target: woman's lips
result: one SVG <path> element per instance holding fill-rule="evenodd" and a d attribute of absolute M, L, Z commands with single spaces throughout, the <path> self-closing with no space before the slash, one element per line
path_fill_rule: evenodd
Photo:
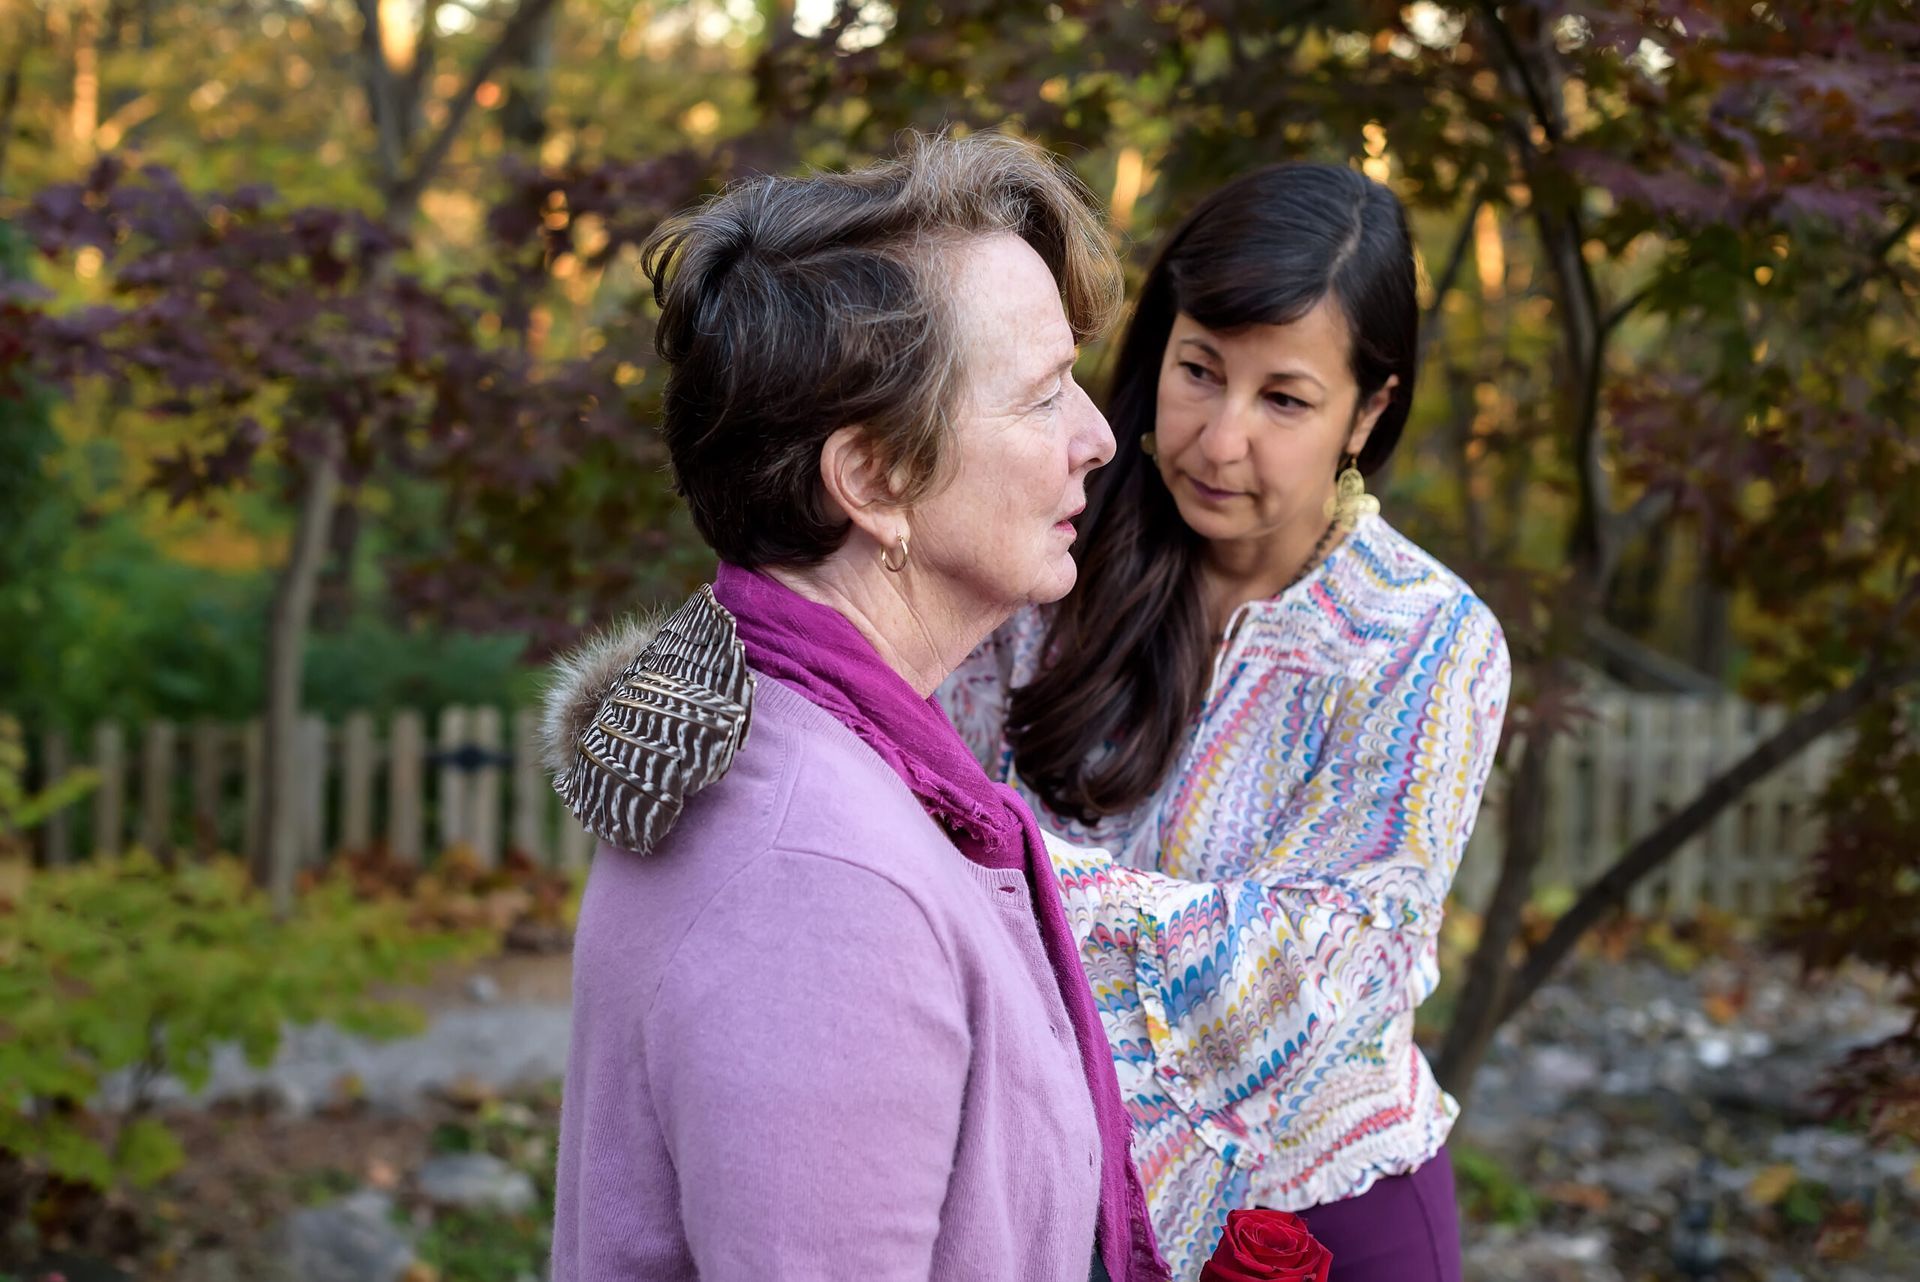
<path fill-rule="evenodd" d="M 1239 492 L 1219 489 L 1205 484 L 1190 475 L 1184 475 L 1190 487 L 1201 499 L 1210 503 L 1219 504 L 1244 496 Z"/>

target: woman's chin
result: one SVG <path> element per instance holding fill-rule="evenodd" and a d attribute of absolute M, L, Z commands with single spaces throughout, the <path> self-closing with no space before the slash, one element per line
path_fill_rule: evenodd
<path fill-rule="evenodd" d="M 1045 572 L 1038 576 L 1038 582 L 1027 598 L 1029 603 L 1038 605 L 1049 604 L 1063 598 L 1071 591 L 1077 580 L 1077 564 L 1070 554 L 1063 552 L 1047 566 Z"/>
<path fill-rule="evenodd" d="M 1184 523 L 1197 534 L 1209 540 L 1229 540 L 1246 536 L 1245 522 L 1228 513 L 1213 508 L 1182 501 L 1176 496 L 1176 506 Z"/>

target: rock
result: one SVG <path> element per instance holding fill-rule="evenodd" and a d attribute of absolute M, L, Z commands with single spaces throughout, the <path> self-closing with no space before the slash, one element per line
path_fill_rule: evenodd
<path fill-rule="evenodd" d="M 498 983 L 492 976 L 482 973 L 477 973 L 470 977 L 467 983 L 467 993 L 472 1000 L 483 1005 L 491 1005 L 500 998 L 500 988 Z"/>
<path fill-rule="evenodd" d="M 1544 1102 L 1555 1104 L 1596 1085 L 1601 1073 L 1590 1055 L 1565 1046 L 1547 1045 L 1533 1049 L 1528 1058 L 1528 1064 L 1520 1080 Z"/>
<path fill-rule="evenodd" d="M 481 1082 L 490 1097 L 517 1085 L 547 1082 L 564 1076 L 571 1012 L 565 1004 L 504 1002 L 449 1009 L 436 1014 L 427 1029 L 417 1036 L 388 1040 L 364 1039 L 327 1024 L 287 1028 L 273 1064 L 261 1069 L 251 1066 L 238 1046 L 222 1046 L 215 1054 L 207 1087 L 193 1098 L 200 1104 L 235 1098 L 270 1099 L 284 1112 L 308 1115 L 330 1095 L 334 1083 L 349 1073 L 363 1085 L 365 1105 L 374 1110 L 412 1111 L 459 1079 Z"/>
<path fill-rule="evenodd" d="M 1779 1162 L 1791 1164 L 1804 1178 L 1828 1185 L 1840 1196 L 1870 1200 L 1882 1182 L 1899 1186 L 1913 1173 L 1916 1157 L 1909 1149 L 1876 1149 L 1862 1135 L 1813 1127 L 1786 1131 L 1772 1137 L 1767 1150 Z"/>
<path fill-rule="evenodd" d="M 263 1082 L 256 1097 L 268 1110 L 281 1113 L 289 1117 L 300 1118 L 311 1116 L 316 1110 L 316 1093 L 306 1082 L 296 1079 L 276 1079 Z"/>
<path fill-rule="evenodd" d="M 527 1210 L 535 1202 L 536 1192 L 529 1176 L 488 1153 L 443 1154 L 428 1161 L 416 1175 L 421 1194 L 438 1207 L 470 1210 L 483 1210 L 511 1214 Z"/>
<path fill-rule="evenodd" d="M 297 1282 L 398 1282 L 416 1263 L 411 1234 L 392 1220 L 393 1200 L 374 1190 L 363 1190 L 331 1204 L 294 1213 L 284 1224 L 284 1249 L 288 1275 Z"/>
<path fill-rule="evenodd" d="M 1733 1039 L 1714 1033 L 1708 1033 L 1697 1038 L 1694 1044 L 1695 1057 L 1702 1068 L 1716 1070 L 1727 1067 L 1735 1058 L 1735 1044 Z"/>
<path fill-rule="evenodd" d="M 1693 1148 L 1681 1145 L 1655 1143 L 1635 1152 L 1626 1153 L 1591 1165 L 1584 1170 L 1581 1177 L 1584 1181 L 1602 1185 L 1625 1197 L 1629 1203 L 1643 1204 L 1663 1193 L 1668 1193 L 1686 1181 L 1699 1166 L 1700 1154 Z"/>
<path fill-rule="evenodd" d="M 1544 1231 L 1516 1234 L 1509 1230 L 1495 1230 L 1470 1245 L 1465 1252 L 1463 1275 L 1478 1282 L 1622 1282 L 1622 1275 L 1613 1264 L 1606 1234 L 1598 1232 L 1572 1234 Z"/>
<path fill-rule="evenodd" d="M 1826 1059 L 1780 1052 L 1766 1058 L 1742 1061 L 1723 1072 L 1706 1076 L 1702 1093 L 1710 1103 L 1776 1118 L 1789 1123 L 1804 1124 L 1819 1121 L 1820 1111 L 1814 1095 L 1826 1066 Z"/>

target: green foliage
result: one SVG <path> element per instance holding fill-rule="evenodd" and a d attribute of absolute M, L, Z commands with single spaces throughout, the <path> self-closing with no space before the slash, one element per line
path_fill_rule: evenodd
<path fill-rule="evenodd" d="M 1449 1145 L 1449 1152 L 1458 1183 L 1463 1210 L 1475 1220 L 1524 1227 L 1538 1220 L 1541 1208 L 1538 1198 L 1495 1157 L 1473 1146 L 1457 1142 Z"/>
<path fill-rule="evenodd" d="M 303 678 L 303 707 L 334 719 L 356 710 L 385 712 L 400 708 L 432 710 L 449 704 L 518 703 L 532 698 L 536 674 L 522 661 L 525 643 L 518 635 L 488 635 L 425 627 L 405 627 L 366 612 L 349 619 L 341 628 L 312 637 Z"/>
<path fill-rule="evenodd" d="M 37 386 L 25 385 L 10 391 L 0 386 L 0 584 L 8 583 L 33 563 L 22 535 L 45 500 L 48 490 L 43 473 L 45 459 L 58 443 L 50 415 L 50 398 Z M 25 278 L 26 246 L 17 230 L 0 220 L 0 284 Z"/>
<path fill-rule="evenodd" d="M 94 721 L 111 716 L 131 723 L 155 717 L 242 719 L 257 709 L 261 688 L 260 638 L 264 629 L 265 589 L 257 579 L 183 565 L 156 546 L 129 512 L 87 521 L 73 501 L 54 501 L 33 514 L 23 539 L 38 551 L 38 567 L 0 587 L 0 629 L 8 638 L 8 661 L 0 670 L 0 702 L 36 729 L 60 727 L 78 734 Z"/>
<path fill-rule="evenodd" d="M 450 1282 L 511 1282 L 537 1275 L 550 1256 L 550 1206 L 545 1210 L 506 1216 L 491 1212 L 451 1211 L 439 1215 L 417 1245 L 419 1257 Z"/>
<path fill-rule="evenodd" d="M 84 522 L 75 503 L 52 503 L 30 516 L 23 542 L 38 550 L 37 563 L 0 585 L 0 633 L 9 639 L 0 672 L 0 704 L 36 730 L 59 727 L 77 735 L 107 716 L 135 724 L 152 718 L 242 720 L 257 713 L 263 696 L 268 587 L 263 574 L 239 574 L 183 564 L 154 543 L 130 512 Z M 379 614 L 377 597 L 338 626 L 311 637 L 304 680 L 304 707 L 331 718 L 359 709 L 417 708 L 430 712 L 449 703 L 512 702 L 526 694 L 529 679 L 520 636 L 480 635 L 393 622 Z"/>
<path fill-rule="evenodd" d="M 27 578 L 0 586 L 0 630 L 9 638 L 7 662 L 0 670 L 0 703 L 36 729 L 59 727 L 77 734 L 104 717 L 134 724 L 151 718 L 242 720 L 257 713 L 262 698 L 268 586 L 261 575 L 240 575 L 182 564 L 157 547 L 125 513 L 88 525 L 51 507 L 37 516 L 29 541 L 47 549 L 48 560 Z M 418 708 L 429 712 L 448 703 L 509 702 L 522 695 L 528 682 L 522 639 L 404 626 L 364 610 L 311 639 L 303 682 L 307 709 L 333 718 L 358 709 Z"/>
<path fill-rule="evenodd" d="M 24 834 L 88 792 L 98 780 L 94 771 L 77 770 L 33 793 L 28 792 L 23 781 L 26 764 L 26 754 L 18 721 L 0 714 L 0 859 L 21 854 Z"/>
<path fill-rule="evenodd" d="M 1787 1222 L 1805 1228 L 1818 1226 L 1825 1221 L 1832 1196 L 1828 1186 L 1818 1181 L 1798 1178 L 1782 1199 L 1778 1210 Z"/>
<path fill-rule="evenodd" d="M 448 1282 L 506 1282 L 541 1273 L 549 1257 L 558 1099 L 526 1101 L 488 1101 L 473 1118 L 441 1125 L 434 1134 L 433 1145 L 438 1152 L 487 1152 L 522 1170 L 532 1179 L 537 1195 L 533 1206 L 518 1215 L 453 1211 L 440 1214 L 418 1244 L 420 1258 Z"/>
<path fill-rule="evenodd" d="M 345 885 L 326 882 L 303 898 L 288 917 L 278 920 L 237 863 L 225 860 L 166 869 L 142 853 L 37 874 L 22 901 L 0 919 L 0 1147 L 65 1179 L 102 1187 L 149 1184 L 180 1164 L 181 1150 L 161 1122 L 141 1115 L 144 1091 L 159 1074 L 171 1074 L 192 1090 L 206 1085 L 217 1046 L 237 1043 L 256 1066 L 270 1062 L 286 1025 L 329 1020 L 366 1035 L 394 1035 L 418 1027 L 418 1011 L 368 996 L 373 986 L 419 975 L 431 963 L 476 952 L 483 937 L 418 930 L 404 904 L 359 902 Z M 119 1118 L 94 1116 L 109 1077 L 130 1074 L 132 1100 Z"/>

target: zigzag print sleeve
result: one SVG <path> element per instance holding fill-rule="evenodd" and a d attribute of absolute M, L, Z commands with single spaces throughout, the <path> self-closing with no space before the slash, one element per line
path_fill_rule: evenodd
<path fill-rule="evenodd" d="M 1178 840 L 1162 844 L 1157 873 L 1117 864 L 1102 851 L 1055 845 L 1056 862 L 1138 1127 L 1136 1154 L 1155 1197 L 1157 1222 L 1171 1255 L 1187 1240 L 1208 1241 L 1231 1203 L 1303 1206 L 1326 1199 L 1316 1175 L 1350 1145 L 1364 1143 L 1371 1121 L 1339 1106 L 1353 1067 L 1371 1064 L 1393 1075 L 1399 1040 L 1388 1035 L 1437 983 L 1436 938 L 1444 903 L 1492 766 L 1508 693 L 1510 664 L 1497 622 L 1477 598 L 1462 594 L 1443 602 L 1370 683 L 1352 680 L 1334 695 L 1320 762 L 1270 819 L 1268 845 L 1229 876 L 1190 866 Z M 1198 1172 L 1189 1138 L 1196 1133 L 1233 1174 Z M 1277 1146 L 1307 1160 L 1266 1162 Z"/>

